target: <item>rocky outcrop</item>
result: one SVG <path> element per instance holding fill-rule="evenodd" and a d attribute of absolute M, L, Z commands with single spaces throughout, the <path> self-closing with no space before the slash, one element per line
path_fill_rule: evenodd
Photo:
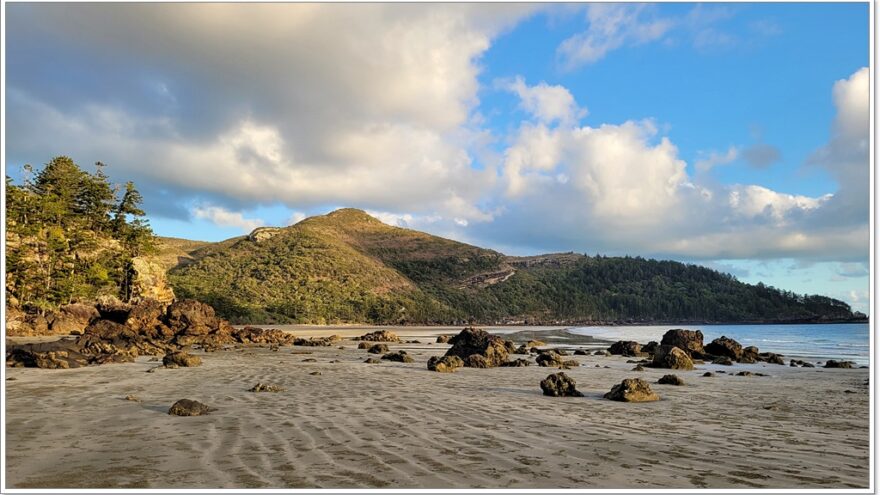
<path fill-rule="evenodd" d="M 193 367 L 200 366 L 202 363 L 201 358 L 189 354 L 185 352 L 174 352 L 166 355 L 163 358 L 163 366 L 168 368 L 187 367 Z"/>
<path fill-rule="evenodd" d="M 531 365 L 531 361 L 526 359 L 518 358 L 517 359 L 505 362 L 502 366 L 505 367 L 526 367 Z"/>
<path fill-rule="evenodd" d="M 714 340 L 709 344 L 705 346 L 705 353 L 715 356 L 727 357 L 734 361 L 738 361 L 742 358 L 743 352 L 742 346 L 736 341 L 725 336 L 723 336 Z"/>
<path fill-rule="evenodd" d="M 689 370 L 694 369 L 694 364 L 687 353 L 675 346 L 667 345 L 660 345 L 657 348 L 650 366 L 657 368 Z"/>
<path fill-rule="evenodd" d="M 508 360 L 509 353 L 505 342 L 502 338 L 472 327 L 467 327 L 449 341 L 452 347 L 446 352 L 445 356 L 456 356 L 462 359 L 467 367 L 495 367 L 500 366 Z M 483 359 L 474 358 L 470 356 L 478 356 Z"/>
<path fill-rule="evenodd" d="M 693 359 L 701 359 L 704 353 L 703 338 L 702 332 L 698 330 L 670 329 L 663 336 L 660 343 L 662 345 L 669 345 L 677 347 L 685 352 Z"/>
<path fill-rule="evenodd" d="M 641 379 L 635 378 L 625 379 L 619 384 L 614 386 L 609 392 L 604 395 L 604 399 L 626 402 L 641 402 L 656 401 L 661 398 L 652 390 L 647 382 Z M 679 349 L 680 352 L 684 352 Z"/>
<path fill-rule="evenodd" d="M 542 367 L 559 367 L 563 366 L 564 360 L 561 355 L 553 351 L 546 351 L 539 354 L 536 359 L 537 364 Z"/>
<path fill-rule="evenodd" d="M 277 227 L 258 227 L 251 232 L 248 236 L 248 240 L 257 243 L 263 242 L 269 239 L 282 232 L 282 229 Z"/>
<path fill-rule="evenodd" d="M 829 360 L 825 362 L 823 368 L 837 368 L 850 369 L 854 367 L 854 363 L 850 361 L 845 361 Z"/>
<path fill-rule="evenodd" d="M 185 416 L 196 416 L 205 415 L 215 410 L 217 410 L 197 401 L 188 399 L 181 399 L 174 403 L 168 411 L 168 415 Z"/>
<path fill-rule="evenodd" d="M 428 360 L 427 369 L 431 371 L 450 373 L 454 372 L 456 369 L 464 366 L 464 362 L 457 356 L 433 356 Z"/>
<path fill-rule="evenodd" d="M 641 352 L 648 354 L 653 354 L 658 346 L 661 345 L 657 342 L 655 341 L 649 341 L 648 343 L 641 347 Z"/>
<path fill-rule="evenodd" d="M 539 383 L 544 395 L 556 397 L 582 397 L 584 394 L 576 389 L 576 381 L 562 372 L 549 375 Z"/>
<path fill-rule="evenodd" d="M 373 354 L 384 354 L 389 352 L 389 349 L 387 345 L 383 343 L 374 344 L 368 348 L 367 352 Z"/>
<path fill-rule="evenodd" d="M 642 354 L 641 346 L 638 342 L 632 341 L 617 341 L 608 348 L 608 352 L 613 355 L 620 355 L 630 357 L 641 356 Z"/>
<path fill-rule="evenodd" d="M 167 281 L 165 268 L 159 264 L 143 257 L 136 257 L 131 260 L 130 271 L 131 276 L 130 297 L 130 301 L 135 303 L 146 300 L 151 299 L 163 304 L 171 303 L 175 298 L 173 291 Z"/>
<path fill-rule="evenodd" d="M 383 360 L 406 363 L 410 363 L 414 362 L 413 358 L 406 353 L 406 351 L 401 350 L 396 352 L 383 355 L 381 358 Z"/>
<path fill-rule="evenodd" d="M 685 384 L 683 379 L 682 379 L 676 375 L 672 374 L 668 374 L 663 376 L 658 380 L 657 384 L 665 384 L 672 385 L 681 386 Z"/>
<path fill-rule="evenodd" d="M 379 330 L 372 332 L 368 333 L 357 338 L 356 340 L 378 342 L 391 342 L 398 343 L 402 340 L 393 332 L 385 330 Z"/>

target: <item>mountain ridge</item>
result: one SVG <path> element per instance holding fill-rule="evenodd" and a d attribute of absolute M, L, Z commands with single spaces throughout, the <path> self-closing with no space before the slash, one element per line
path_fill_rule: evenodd
<path fill-rule="evenodd" d="M 221 315 L 237 323 L 277 323 L 478 324 L 701 323 L 790 323 L 843 321 L 863 321 L 846 303 L 823 296 L 802 296 L 758 284 L 750 285 L 708 268 L 671 261 L 558 253 L 518 257 L 402 227 L 390 226 L 358 209 L 345 208 L 323 215 L 310 217 L 288 227 L 261 227 L 246 235 L 194 247 L 169 272 L 169 279 L 179 297 L 192 297 L 213 304 Z"/>

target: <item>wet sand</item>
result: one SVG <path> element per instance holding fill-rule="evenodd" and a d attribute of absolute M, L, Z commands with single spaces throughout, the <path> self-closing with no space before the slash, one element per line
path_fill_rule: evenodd
<path fill-rule="evenodd" d="M 576 356 L 583 366 L 565 372 L 576 379 L 584 398 L 542 397 L 538 382 L 556 369 L 533 366 L 523 368 L 463 369 L 453 374 L 432 373 L 424 367 L 429 356 L 443 353 L 448 345 L 432 344 L 434 334 L 458 332 L 458 328 L 395 329 L 406 341 L 417 337 L 424 343 L 389 345 L 392 351 L 405 348 L 417 362 L 364 364 L 369 355 L 351 340 L 334 347 L 290 347 L 275 351 L 253 348 L 203 354 L 202 367 L 145 371 L 158 365 L 145 356 L 132 363 L 64 370 L 6 369 L 6 380 L 7 488 L 604 488 L 867 488 L 869 472 L 869 399 L 866 369 L 810 369 L 764 364 L 731 366 L 701 365 L 693 372 L 676 372 L 687 384 L 681 387 L 654 384 L 667 370 L 630 371 L 633 366 L 620 357 Z M 628 376 L 646 378 L 663 399 L 655 403 L 627 404 L 601 399 L 612 386 Z M 174 417 L 166 412 L 180 398 L 196 399 L 218 409 L 206 417 Z M 249 393 L 258 381 L 285 387 L 281 393 Z M 342 330 L 298 328 L 297 336 L 341 334 Z M 732 377 L 740 370 L 760 371 L 771 376 Z M 707 378 L 700 376 L 707 370 L 728 372 Z M 364 333 L 363 328 L 348 328 L 352 336 Z M 125 401 L 126 395 L 136 395 L 141 401 Z"/>

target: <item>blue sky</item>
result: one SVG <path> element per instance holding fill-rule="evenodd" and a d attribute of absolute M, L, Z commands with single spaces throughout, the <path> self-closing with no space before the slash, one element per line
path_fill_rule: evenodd
<path fill-rule="evenodd" d="M 868 3 L 742 4 L 349 5 L 7 4 L 6 173 L 17 179 L 22 163 L 42 164 L 57 154 L 67 154 L 83 165 L 105 161 L 113 181 L 135 180 L 143 194 L 152 226 L 159 235 L 214 240 L 240 235 L 259 225 L 284 225 L 343 206 L 363 207 L 385 221 L 517 254 L 557 251 L 639 255 L 695 262 L 733 273 L 742 280 L 842 298 L 863 312 L 868 310 Z"/>

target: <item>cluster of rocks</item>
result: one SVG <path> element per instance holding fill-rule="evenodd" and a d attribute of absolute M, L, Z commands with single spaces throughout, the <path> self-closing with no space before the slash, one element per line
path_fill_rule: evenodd
<path fill-rule="evenodd" d="M 401 339 L 393 332 L 385 330 L 378 330 L 366 334 L 359 337 L 355 340 L 365 341 L 378 342 L 387 342 L 400 343 Z"/>
<path fill-rule="evenodd" d="M 7 345 L 6 364 L 12 367 L 68 368 L 109 363 L 131 362 L 140 355 L 165 356 L 162 363 L 167 367 L 196 366 L 201 362 L 198 357 L 176 353 L 190 347 L 200 347 L 205 350 L 214 350 L 240 344 L 277 346 L 293 344 L 296 340 L 292 335 L 279 330 L 248 327 L 236 329 L 217 316 L 211 306 L 192 300 L 183 300 L 166 305 L 150 298 L 133 305 L 119 303 L 109 304 L 100 303 L 94 306 L 95 312 L 81 335 L 52 342 Z"/>

